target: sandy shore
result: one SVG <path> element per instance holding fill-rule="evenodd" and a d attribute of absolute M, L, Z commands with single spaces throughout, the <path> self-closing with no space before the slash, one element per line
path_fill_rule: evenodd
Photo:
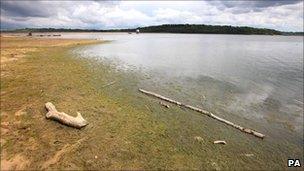
<path fill-rule="evenodd" d="M 61 47 L 90 44 L 101 42 L 102 41 L 92 40 L 70 39 L 41 38 L 27 37 L 15 37 L 3 35 L 2 37 L 1 35 L 1 63 L 3 64 L 9 61 L 17 60 L 18 58 L 23 57 L 24 57 L 26 53 L 41 50 L 41 48 L 60 47 Z"/>

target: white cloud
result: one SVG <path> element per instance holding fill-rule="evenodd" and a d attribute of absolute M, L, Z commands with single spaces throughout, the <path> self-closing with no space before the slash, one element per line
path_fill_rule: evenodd
<path fill-rule="evenodd" d="M 280 30 L 295 31 L 303 31 L 303 2 L 294 2 L 290 3 L 286 2 L 280 4 L 272 2 L 265 2 L 256 1 L 231 3 L 207 1 L 129 1 L 115 2 L 107 1 L 105 2 L 87 1 L 15 1 L 1 1 L 1 28 L 32 27 L 49 27 L 82 28 L 94 28 L 98 29 L 119 28 L 126 28 L 151 25 L 164 24 L 192 23 L 195 24 L 211 24 L 251 26 L 271 28 Z"/>
<path fill-rule="evenodd" d="M 194 24 L 202 23 L 202 18 L 196 15 L 196 14 L 189 11 L 178 10 L 167 8 L 164 9 L 162 8 L 155 10 L 155 14 L 153 17 L 155 21 L 162 23 L 196 23 Z"/>

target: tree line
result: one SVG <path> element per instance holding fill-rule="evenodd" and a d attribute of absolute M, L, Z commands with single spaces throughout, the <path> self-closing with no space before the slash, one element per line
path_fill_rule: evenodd
<path fill-rule="evenodd" d="M 98 29 L 77 29 L 55 28 L 26 28 L 22 29 L 10 30 L 8 32 L 135 32 L 138 28 L 141 33 L 195 33 L 200 34 L 198 33 L 209 34 L 241 34 L 252 35 L 250 34 L 257 35 L 303 35 L 303 32 L 282 32 L 277 30 L 264 28 L 256 28 L 244 26 L 245 27 L 233 26 L 224 25 L 226 26 L 215 25 L 195 24 L 165 24 L 163 25 L 151 26 L 134 28 L 128 29 L 108 29 L 104 30 Z M 8 31 L 1 31 L 6 32 Z"/>

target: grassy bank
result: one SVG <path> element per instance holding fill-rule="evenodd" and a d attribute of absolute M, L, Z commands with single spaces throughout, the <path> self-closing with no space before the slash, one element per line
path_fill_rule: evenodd
<path fill-rule="evenodd" d="M 117 71 L 108 64 L 75 56 L 70 50 L 80 45 L 99 43 L 95 41 L 16 38 L 1 38 L 1 169 L 40 169 L 44 168 L 55 169 L 192 169 L 279 169 L 285 167 L 288 153 L 302 154 L 299 148 L 276 143 L 272 139 L 261 140 L 242 133 L 207 117 L 203 117 L 194 112 L 172 106 L 168 109 L 158 104 L 157 100 L 138 93 L 138 82 L 145 77 L 137 73 Z M 81 130 L 71 128 L 50 120 L 46 120 L 44 104 L 49 101 L 53 102 L 59 110 L 75 116 L 78 110 L 89 121 L 89 125 Z M 213 140 L 225 139 L 229 142 L 226 146 L 214 145 Z M 17 59 L 9 59 L 19 54 L 23 55 Z M 45 41 L 45 45 L 41 46 L 37 41 Z M 203 137 L 200 141 L 195 140 L 196 136 Z M 105 86 L 114 81 L 113 85 Z M 10 55 L 14 52 L 19 52 L 15 55 Z M 21 48 L 22 53 L 17 51 Z M 5 61 L 2 60 L 4 54 Z"/>

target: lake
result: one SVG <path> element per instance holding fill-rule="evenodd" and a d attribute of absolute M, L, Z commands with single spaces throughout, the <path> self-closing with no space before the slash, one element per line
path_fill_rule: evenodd
<path fill-rule="evenodd" d="M 275 36 L 253 35 L 223 35 L 201 34 L 138 34 L 116 33 L 63 33 L 62 38 L 80 38 L 113 40 L 108 43 L 77 48 L 74 52 L 84 57 L 97 59 L 109 62 L 120 71 L 135 71 L 146 75 L 138 85 L 162 93 L 171 92 L 167 94 L 184 102 L 216 112 L 227 118 L 231 118 L 233 115 L 253 121 L 268 128 L 262 128 L 275 138 L 283 135 L 301 145 L 303 137 L 303 36 Z M 281 130 L 290 130 L 285 132 Z"/>

